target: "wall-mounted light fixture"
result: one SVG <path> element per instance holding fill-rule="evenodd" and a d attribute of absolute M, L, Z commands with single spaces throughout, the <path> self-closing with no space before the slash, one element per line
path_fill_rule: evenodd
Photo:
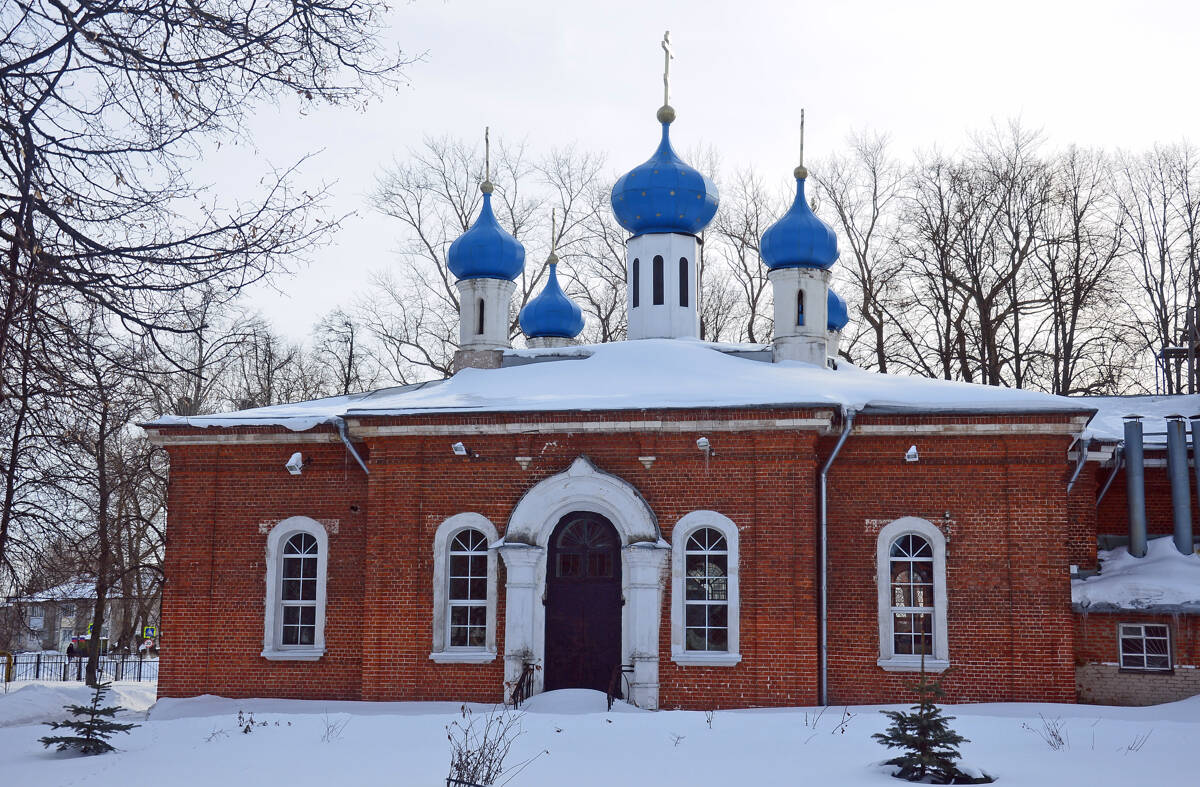
<path fill-rule="evenodd" d="M 696 440 L 696 447 L 707 455 L 711 455 L 713 453 L 710 440 L 706 437 L 702 436 Z"/>
<path fill-rule="evenodd" d="M 908 462 L 915 462 L 919 461 L 919 456 L 917 448 L 915 445 L 912 445 L 905 454 L 905 460 Z"/>
<path fill-rule="evenodd" d="M 301 452 L 294 452 L 285 464 L 286 468 L 291 475 L 297 476 L 301 474 L 305 463 Z"/>
<path fill-rule="evenodd" d="M 656 456 L 639 456 L 637 461 L 641 462 L 646 470 L 650 470 L 656 460 Z"/>
<path fill-rule="evenodd" d="M 452 444 L 451 446 L 453 453 L 457 456 L 468 456 L 468 450 L 464 444 L 460 441 Z"/>

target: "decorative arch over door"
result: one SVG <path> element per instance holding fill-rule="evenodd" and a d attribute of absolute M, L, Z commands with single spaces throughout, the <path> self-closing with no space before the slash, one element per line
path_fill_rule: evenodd
<path fill-rule="evenodd" d="M 544 668 L 546 657 L 546 606 L 548 555 L 551 536 L 567 514 L 588 513 L 604 518 L 616 532 L 620 559 L 621 631 L 620 664 L 633 665 L 629 698 L 642 708 L 658 708 L 658 640 L 662 603 L 661 575 L 670 547 L 661 537 L 655 515 L 637 489 L 622 478 L 598 469 L 585 457 L 580 456 L 563 472 L 545 479 L 531 488 L 514 509 L 498 550 L 507 568 L 505 631 L 503 649 L 505 660 L 505 695 L 512 691 L 527 662 Z M 534 673 L 534 692 L 542 691 L 546 682 L 543 668 Z"/>

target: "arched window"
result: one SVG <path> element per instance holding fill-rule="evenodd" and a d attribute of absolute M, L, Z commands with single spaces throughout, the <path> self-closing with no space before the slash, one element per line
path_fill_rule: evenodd
<path fill-rule="evenodd" d="M 486 645 L 487 569 L 487 540 L 479 530 L 470 528 L 459 531 L 454 537 L 449 548 L 449 592 L 448 596 L 449 614 L 449 646 L 481 648 Z"/>
<path fill-rule="evenodd" d="M 496 657 L 496 625 L 497 571 L 495 550 L 488 546 L 498 540 L 497 530 L 488 519 L 477 513 L 463 513 L 449 517 L 438 528 L 434 537 L 433 597 L 434 603 L 431 659 L 438 662 L 479 663 L 490 661 Z"/>
<path fill-rule="evenodd" d="M 689 289 L 688 262 L 686 258 L 680 258 L 679 263 L 679 305 L 682 307 L 687 307 L 689 303 L 689 296 L 688 298 Z"/>
<path fill-rule="evenodd" d="M 272 660 L 317 660 L 324 654 L 324 641 L 328 547 L 328 535 L 323 525 L 307 517 L 292 517 L 281 522 L 272 529 L 267 540 L 267 593 L 263 656 Z"/>
<path fill-rule="evenodd" d="M 652 292 L 653 296 L 652 301 L 653 305 L 663 305 L 665 301 L 664 289 L 664 259 L 660 256 L 653 257 L 652 274 Z"/>
<path fill-rule="evenodd" d="M 922 519 L 907 517 L 891 523 L 880 531 L 877 547 L 880 633 L 880 666 L 889 671 L 919 671 L 922 657 L 927 671 L 940 672 L 949 666 L 947 635 L 945 565 L 945 537 L 937 527 Z"/>
<path fill-rule="evenodd" d="M 797 297 L 796 326 L 805 326 L 805 309 L 804 298 L 805 294 L 802 289 L 797 292 Z"/>
<path fill-rule="evenodd" d="M 485 302 L 483 298 L 479 298 L 477 304 L 477 314 L 476 335 L 484 335 L 485 315 Z"/>
<path fill-rule="evenodd" d="M 739 643 L 738 532 L 735 523 L 716 511 L 694 511 L 681 518 L 673 530 L 672 623 L 672 659 L 685 665 L 730 666 L 740 662 Z"/>
<path fill-rule="evenodd" d="M 640 259 L 634 258 L 632 265 L 632 271 L 631 275 L 632 279 L 632 307 L 638 307 L 640 299 Z"/>

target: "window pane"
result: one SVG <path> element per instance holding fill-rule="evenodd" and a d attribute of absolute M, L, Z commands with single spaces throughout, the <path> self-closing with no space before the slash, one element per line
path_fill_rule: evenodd
<path fill-rule="evenodd" d="M 706 622 L 706 614 L 704 605 L 696 604 L 687 604 L 685 607 L 685 625 L 689 627 L 704 626 Z"/>
<path fill-rule="evenodd" d="M 298 600 L 300 597 L 300 580 L 291 580 L 285 579 L 283 583 L 283 600 Z"/>
<path fill-rule="evenodd" d="M 469 621 L 469 615 L 470 607 L 462 606 L 455 606 L 450 609 L 452 626 L 466 626 Z"/>
<path fill-rule="evenodd" d="M 469 569 L 473 577 L 486 577 L 487 573 L 487 558 L 486 554 L 477 554 L 470 557 L 469 562 Z"/>
<path fill-rule="evenodd" d="M 652 287 L 653 305 L 664 305 L 664 259 L 660 256 L 654 256 L 652 264 Z"/>
<path fill-rule="evenodd" d="M 685 582 L 685 597 L 689 600 L 705 600 L 707 596 L 706 592 L 705 585 L 701 580 L 689 578 Z"/>
<path fill-rule="evenodd" d="M 482 647 L 485 645 L 486 629 L 482 627 L 477 626 L 469 629 L 468 632 L 468 642 L 470 647 Z"/>
<path fill-rule="evenodd" d="M 690 651 L 700 651 L 707 650 L 707 643 L 706 630 L 701 628 L 697 629 L 690 628 L 686 630 L 685 640 L 686 638 L 686 649 Z"/>
<path fill-rule="evenodd" d="M 469 575 L 470 571 L 470 557 L 463 555 L 451 555 L 450 560 L 450 577 L 464 577 Z"/>
<path fill-rule="evenodd" d="M 558 555 L 558 577 L 563 578 L 578 577 L 582 575 L 582 566 L 581 555 L 566 553 Z"/>
<path fill-rule="evenodd" d="M 470 589 L 467 598 L 474 601 L 486 601 L 487 595 L 486 579 L 480 578 L 474 578 L 469 581 Z"/>
<path fill-rule="evenodd" d="M 1121 639 L 1121 648 L 1123 653 L 1140 655 L 1144 653 L 1144 641 L 1139 637 L 1126 637 Z"/>
<path fill-rule="evenodd" d="M 709 629 L 708 634 L 708 650 L 713 651 L 726 651 L 728 648 L 728 637 L 726 629 Z"/>
<path fill-rule="evenodd" d="M 304 645 L 313 645 L 315 638 L 315 628 L 311 626 L 302 626 L 299 630 L 299 644 Z"/>
<path fill-rule="evenodd" d="M 1147 637 L 1163 638 L 1164 640 L 1168 635 L 1168 628 L 1164 625 L 1146 625 L 1143 627 L 1144 635 Z"/>
<path fill-rule="evenodd" d="M 453 578 L 450 582 L 450 598 L 454 600 L 464 600 L 469 598 L 469 580 L 464 578 Z"/>
<path fill-rule="evenodd" d="M 299 644 L 298 627 L 294 626 L 285 626 L 283 630 L 283 645 L 295 645 Z"/>
<path fill-rule="evenodd" d="M 708 626 L 715 627 L 725 628 L 728 624 L 728 607 L 723 604 L 718 605 L 708 605 Z"/>
<path fill-rule="evenodd" d="M 1171 665 L 1167 656 L 1163 655 L 1150 655 L 1146 657 L 1146 664 L 1147 668 L 1158 669 L 1169 669 Z"/>
<path fill-rule="evenodd" d="M 718 578 L 708 581 L 709 600 L 722 601 L 728 600 L 727 584 L 727 580 L 723 578 Z"/>
<path fill-rule="evenodd" d="M 285 606 L 283 609 L 285 625 L 294 624 L 298 624 L 300 621 L 300 608 L 296 606 Z"/>

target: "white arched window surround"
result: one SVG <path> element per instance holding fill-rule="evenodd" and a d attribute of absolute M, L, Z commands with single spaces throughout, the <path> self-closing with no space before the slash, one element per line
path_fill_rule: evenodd
<path fill-rule="evenodd" d="M 267 539 L 266 560 L 266 584 L 263 657 L 269 660 L 313 661 L 321 658 L 325 651 L 325 625 L 326 587 L 329 541 L 327 531 L 322 524 L 308 517 L 296 516 L 281 521 L 271 529 Z M 317 562 L 314 642 L 310 645 L 284 645 L 282 636 L 283 620 L 283 550 L 289 539 L 302 532 L 311 535 L 317 542 Z"/>
<path fill-rule="evenodd" d="M 929 521 L 914 517 L 902 517 L 881 528 L 877 538 L 877 567 L 878 615 L 880 654 L 877 664 L 885 670 L 891 672 L 913 672 L 921 670 L 921 655 L 894 654 L 894 638 L 891 599 L 891 548 L 895 541 L 905 535 L 918 535 L 930 544 L 933 554 L 933 654 L 924 658 L 924 669 L 929 672 L 942 672 L 950 666 L 948 640 L 946 573 L 946 543 L 944 533 Z"/>
<path fill-rule="evenodd" d="M 434 536 L 433 571 L 433 647 L 429 658 L 438 663 L 485 663 L 496 659 L 497 551 L 490 546 L 499 540 L 497 529 L 487 518 L 478 513 L 468 512 L 451 516 L 440 524 Z M 486 630 L 484 647 L 453 647 L 449 645 L 449 548 L 455 536 L 468 528 L 481 532 L 489 545 L 487 552 L 487 577 Z"/>
<path fill-rule="evenodd" d="M 683 666 L 733 666 L 741 661 L 740 647 L 739 540 L 737 526 L 732 520 L 719 512 L 708 510 L 691 511 L 679 519 L 672 530 L 671 627 L 672 661 Z M 725 539 L 728 555 L 728 651 L 687 651 L 685 643 L 685 605 L 686 553 L 689 536 L 696 531 L 705 528 L 711 528 L 721 533 Z"/>

